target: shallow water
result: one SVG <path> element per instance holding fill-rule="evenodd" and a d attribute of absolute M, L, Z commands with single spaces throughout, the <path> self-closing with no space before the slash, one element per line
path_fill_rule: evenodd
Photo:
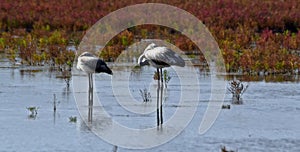
<path fill-rule="evenodd" d="M 33 67 L 33 71 L 26 68 L 0 68 L 1 77 L 0 82 L 0 151 L 113 151 L 113 146 L 95 135 L 85 124 L 80 117 L 74 97 L 72 83 L 68 89 L 64 80 L 56 78 L 57 73 L 50 71 L 45 67 Z M 210 130 L 203 135 L 198 134 L 199 126 L 207 106 L 210 95 L 211 80 L 209 75 L 202 75 L 200 71 L 197 76 L 200 82 L 200 101 L 193 119 L 189 125 L 175 138 L 167 143 L 144 151 L 220 151 L 220 147 L 223 145 L 232 150 L 245 151 L 300 151 L 300 101 L 300 87 L 299 82 L 275 82 L 257 81 L 249 82 L 249 87 L 243 96 L 244 105 L 231 105 L 231 109 L 223 109 Z M 114 68 L 115 75 L 114 80 L 118 82 L 118 88 L 122 88 L 127 80 L 122 79 L 123 74 L 129 73 L 129 90 L 132 97 L 137 101 L 124 101 L 129 106 L 145 108 L 146 114 L 135 114 L 124 109 L 116 100 L 116 96 L 127 99 L 120 94 L 113 94 L 111 87 L 111 77 L 104 74 L 95 76 L 95 84 L 96 92 L 104 109 L 109 113 L 110 117 L 107 122 L 112 120 L 126 126 L 139 129 L 156 127 L 156 115 L 155 111 L 156 101 L 156 82 L 152 78 L 155 69 L 145 67 L 141 71 L 133 72 L 129 69 Z M 178 108 L 192 108 L 188 106 L 178 106 L 180 95 L 179 79 L 173 69 L 169 69 L 171 77 L 168 88 L 164 90 L 165 100 L 164 107 L 164 118 L 167 122 Z M 151 101 L 144 104 L 138 90 L 148 88 L 151 94 Z M 35 119 L 29 117 L 29 113 L 25 107 L 38 106 L 38 113 Z M 58 103 L 56 112 L 53 111 L 53 94 L 56 95 Z M 68 122 L 71 116 L 77 116 L 77 123 Z M 129 149 L 118 147 L 118 151 L 141 151 Z M 228 105 L 231 97 L 227 92 L 225 99 Z M 87 77 L 83 75 L 78 75 L 84 83 Z M 167 128 L 161 132 L 168 132 Z M 222 76 L 218 79 L 227 79 Z"/>

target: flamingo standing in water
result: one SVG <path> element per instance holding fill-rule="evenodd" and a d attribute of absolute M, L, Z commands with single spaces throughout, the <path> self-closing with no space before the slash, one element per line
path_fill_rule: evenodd
<path fill-rule="evenodd" d="M 107 66 L 105 62 L 97 57 L 91 53 L 87 52 L 84 52 L 78 57 L 77 68 L 78 69 L 87 73 L 88 74 L 89 82 L 89 90 L 88 88 L 89 93 L 88 98 L 89 102 L 89 106 L 88 121 L 91 122 L 92 118 L 93 99 L 93 74 L 96 73 L 106 73 L 112 75 L 112 73 L 111 69 Z"/>
<path fill-rule="evenodd" d="M 162 46 L 158 46 L 154 43 L 150 43 L 146 48 L 143 53 L 138 59 L 138 64 L 141 66 L 150 65 L 156 68 L 157 69 L 158 79 L 158 91 L 157 91 L 159 94 L 159 89 L 163 87 L 163 79 L 162 68 L 173 66 L 185 67 L 185 63 L 184 61 L 180 56 L 170 49 L 166 47 Z M 163 124 L 162 109 L 162 100 L 161 102 L 157 102 L 157 126 Z"/>

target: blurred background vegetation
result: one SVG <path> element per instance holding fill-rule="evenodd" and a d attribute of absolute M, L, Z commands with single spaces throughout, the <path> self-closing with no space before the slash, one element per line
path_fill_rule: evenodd
<path fill-rule="evenodd" d="M 299 73 L 300 63 L 300 4 L 298 0 L 189 0 L 185 1 L 181 0 L 133 0 L 105 1 L 91 0 L 87 1 L 81 0 L 34 0 L 30 1 L 22 0 L 0 0 L 0 51 L 9 55 L 8 57 L 13 61 L 19 56 L 22 60 L 22 64 L 35 65 L 51 64 L 50 65 L 72 64 L 75 55 L 74 51 L 70 46 L 77 46 L 88 28 L 95 24 L 98 20 L 111 12 L 126 6 L 147 2 L 168 4 L 178 7 L 187 11 L 199 18 L 208 28 L 217 41 L 221 50 L 226 64 L 226 68 L 228 72 L 241 72 L 249 74 L 257 74 L 260 72 L 271 74 Z M 184 51 L 191 57 L 196 57 L 189 52 L 199 52 L 200 57 L 197 56 L 201 63 L 206 63 L 201 51 L 193 44 L 193 42 L 179 32 L 166 27 L 154 25 L 141 25 L 126 30 L 119 34 L 108 43 L 100 55 L 104 60 L 112 61 L 125 49 L 130 45 L 143 39 L 148 39 L 157 38 L 166 40 L 175 45 Z"/>

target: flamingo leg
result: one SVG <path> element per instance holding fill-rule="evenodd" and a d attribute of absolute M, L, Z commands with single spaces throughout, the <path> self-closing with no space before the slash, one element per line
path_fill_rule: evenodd
<path fill-rule="evenodd" d="M 163 124 L 162 107 L 162 92 L 164 85 L 163 77 L 162 68 L 159 68 L 160 72 L 160 77 L 161 83 L 159 87 L 160 87 L 160 96 L 159 107 L 160 115 L 159 113 L 160 117 L 160 124 Z"/>
<path fill-rule="evenodd" d="M 163 86 L 164 83 L 163 82 L 164 80 L 162 79 L 164 79 L 162 71 L 162 68 L 160 68 L 160 72 L 161 80 L 161 85 Z"/>
<path fill-rule="evenodd" d="M 160 116 L 159 113 L 160 115 L 159 110 L 159 102 L 160 104 L 159 99 L 160 85 L 160 77 L 159 68 L 157 68 L 158 80 L 157 95 L 157 126 L 161 125 L 160 124 Z"/>
<path fill-rule="evenodd" d="M 160 124 L 160 118 L 159 113 L 160 115 L 159 110 L 159 105 L 160 101 L 159 103 L 159 97 L 160 87 L 157 87 L 157 126 L 161 125 Z"/>
<path fill-rule="evenodd" d="M 163 91 L 164 87 L 159 88 L 161 89 L 160 92 L 160 123 L 162 126 L 163 122 L 163 110 L 162 106 L 163 96 Z"/>
<path fill-rule="evenodd" d="M 162 98 L 163 92 L 163 81 L 162 72 L 162 68 L 157 68 L 158 80 L 157 95 L 157 126 L 159 126 L 163 124 L 163 113 L 162 102 L 163 96 Z"/>
<path fill-rule="evenodd" d="M 93 105 L 93 76 L 92 74 L 88 74 L 89 80 L 88 99 L 88 122 L 92 122 Z"/>

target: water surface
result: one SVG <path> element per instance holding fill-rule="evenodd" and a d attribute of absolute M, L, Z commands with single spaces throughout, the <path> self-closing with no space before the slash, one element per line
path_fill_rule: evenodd
<path fill-rule="evenodd" d="M 19 68 L 0 68 L 0 124 L 0 151 L 112 151 L 113 145 L 107 143 L 93 133 L 80 118 L 74 98 L 72 83 L 68 89 L 64 80 L 55 77 L 60 73 L 51 71 L 46 67 L 21 67 Z M 264 79 L 249 82 L 249 87 L 243 96 L 244 105 L 231 105 L 231 110 L 223 109 L 216 121 L 209 131 L 203 135 L 198 134 L 198 129 L 209 100 L 211 80 L 209 75 L 204 75 L 198 72 L 198 78 L 200 82 L 200 98 L 196 113 L 190 124 L 174 139 L 160 146 L 145 150 L 147 151 L 220 151 L 221 144 L 233 150 L 246 151 L 300 151 L 300 101 L 300 88 L 299 81 L 291 81 L 271 82 Z M 95 77 L 97 93 L 105 109 L 111 117 L 110 119 L 133 128 L 150 128 L 156 126 L 156 114 L 154 110 L 142 115 L 132 113 L 121 107 L 115 98 L 119 94 L 113 94 L 111 87 L 111 76 L 102 74 Z M 152 77 L 155 70 L 147 67 L 135 73 L 125 68 L 115 68 L 115 73 L 121 75 L 125 72 L 130 73 L 129 82 L 129 90 L 136 103 L 128 102 L 132 106 L 156 107 L 156 82 Z M 168 87 L 164 92 L 165 96 L 164 113 L 165 122 L 171 118 L 177 108 L 191 108 L 187 107 L 178 107 L 180 95 L 180 86 L 175 72 L 169 68 L 171 78 Z M 151 101 L 143 104 L 139 90 L 147 87 L 151 94 Z M 29 118 L 29 113 L 26 108 L 34 105 L 39 108 L 36 118 Z M 53 111 L 53 94 L 57 96 L 58 103 L 56 112 Z M 230 104 L 231 95 L 227 92 L 224 104 Z M 68 122 L 71 116 L 77 116 L 77 123 Z M 139 151 L 119 147 L 117 151 Z M 120 77 L 119 81 L 121 86 L 124 81 Z M 228 79 L 221 75 L 218 79 Z M 85 81 L 83 74 L 81 79 Z"/>

